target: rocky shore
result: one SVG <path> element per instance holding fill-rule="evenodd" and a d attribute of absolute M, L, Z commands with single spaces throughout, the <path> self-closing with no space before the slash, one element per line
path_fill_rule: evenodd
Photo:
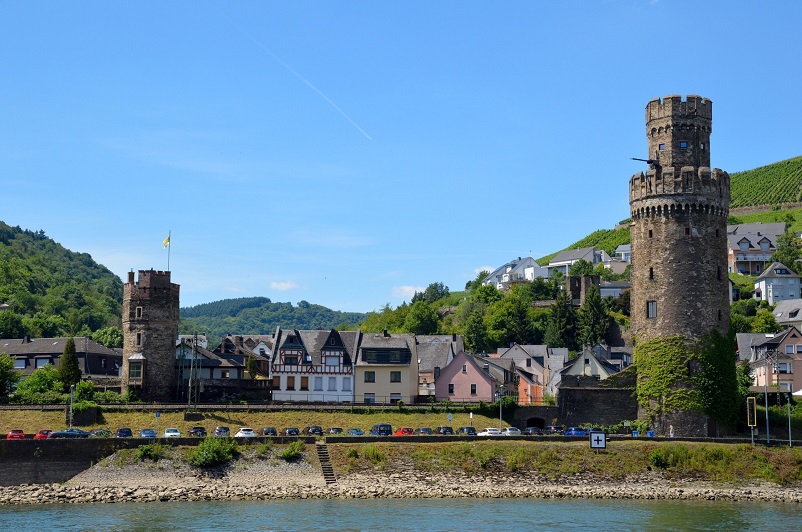
<path fill-rule="evenodd" d="M 336 483 L 327 485 L 318 466 L 307 462 L 287 463 L 277 460 L 262 460 L 204 472 L 165 459 L 156 463 L 140 463 L 121 466 L 98 464 L 63 484 L 24 485 L 0 488 L 0 505 L 64 503 L 108 503 L 127 502 L 298 499 L 413 498 L 574 498 L 755 501 L 802 503 L 802 489 L 767 486 L 724 486 L 685 481 L 681 482 L 645 477 L 617 483 L 578 478 L 556 483 L 512 477 L 497 473 L 484 478 L 427 475 L 424 481 L 397 472 L 378 471 L 374 474 L 358 473 L 341 476 Z"/>

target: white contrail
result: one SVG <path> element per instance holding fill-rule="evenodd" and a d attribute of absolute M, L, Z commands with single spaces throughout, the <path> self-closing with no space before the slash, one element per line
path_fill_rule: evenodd
<path fill-rule="evenodd" d="M 224 13 L 220 13 L 224 16 L 228 18 L 232 26 L 243 34 L 255 44 L 266 52 L 276 61 L 310 88 L 314 91 L 329 104 L 354 127 L 369 140 L 373 140 L 371 136 L 362 128 L 335 103 L 329 97 L 303 76 L 277 56 L 269 49 L 259 41 L 238 25 L 229 17 Z"/>

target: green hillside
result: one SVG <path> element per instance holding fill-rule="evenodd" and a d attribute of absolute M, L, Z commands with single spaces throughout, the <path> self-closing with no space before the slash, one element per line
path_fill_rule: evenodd
<path fill-rule="evenodd" d="M 104 327 L 120 325 L 123 283 L 112 271 L 95 262 L 89 254 L 72 252 L 46 236 L 44 231 L 25 230 L 0 222 L 0 302 L 8 305 L 10 309 L 0 312 L 0 338 L 20 338 L 26 334 L 35 337 L 48 337 L 70 335 L 88 335 Z"/>
<path fill-rule="evenodd" d="M 731 208 L 796 203 L 802 201 L 802 156 L 753 169 L 730 174 L 731 182 Z"/>
<path fill-rule="evenodd" d="M 300 301 L 295 307 L 290 303 L 273 303 L 270 299 L 262 297 L 252 297 L 222 300 L 181 309 L 181 322 L 180 333 L 185 334 L 206 334 L 211 347 L 218 346 L 223 336 L 230 334 L 272 334 L 279 325 L 283 328 L 310 329 L 326 329 L 337 328 L 341 330 L 355 329 L 356 325 L 365 319 L 366 314 L 335 311 L 322 306 Z"/>

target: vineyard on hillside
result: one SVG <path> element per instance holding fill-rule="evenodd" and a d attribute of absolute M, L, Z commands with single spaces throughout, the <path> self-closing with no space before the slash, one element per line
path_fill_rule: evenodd
<path fill-rule="evenodd" d="M 622 244 L 630 244 L 629 226 L 616 229 L 607 229 L 597 230 L 580 240 L 567 247 L 566 249 L 577 249 L 594 246 L 597 249 L 604 249 L 610 256 L 614 256 L 615 249 Z M 558 253 L 556 253 L 537 259 L 538 264 L 545 265 Z"/>
<path fill-rule="evenodd" d="M 746 171 L 731 173 L 731 208 L 765 205 L 777 205 L 791 203 L 797 203 L 802 201 L 802 156 Z"/>

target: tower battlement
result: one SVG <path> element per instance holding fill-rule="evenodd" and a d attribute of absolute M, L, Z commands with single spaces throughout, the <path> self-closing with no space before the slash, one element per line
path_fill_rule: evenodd
<path fill-rule="evenodd" d="M 171 282 L 171 271 L 160 271 L 152 270 L 138 270 L 138 279 L 135 280 L 134 271 L 128 272 L 128 282 L 124 284 L 124 298 L 138 298 L 165 297 L 174 295 L 178 299 L 179 285 Z"/>
<path fill-rule="evenodd" d="M 662 118 L 686 118 L 705 119 L 712 122 L 712 101 L 706 98 L 696 95 L 688 95 L 685 99 L 680 95 L 671 95 L 661 98 L 652 99 L 647 105 L 646 110 L 646 119 L 647 123 L 652 120 Z"/>
<path fill-rule="evenodd" d="M 629 196 L 632 216 L 644 208 L 652 204 L 657 205 L 664 204 L 669 205 L 690 203 L 695 204 L 702 204 L 722 211 L 723 216 L 728 214 L 730 193 L 730 179 L 728 173 L 717 168 L 699 167 L 687 166 L 677 169 L 670 167 L 659 169 L 654 168 L 647 171 L 634 174 L 630 180 L 630 187 Z"/>
<path fill-rule="evenodd" d="M 648 159 L 655 161 L 654 168 L 664 170 L 672 166 L 676 171 L 685 166 L 710 167 L 710 136 L 712 132 L 712 100 L 689 94 L 685 99 L 678 95 L 672 95 L 659 99 L 653 99 L 646 105 L 646 134 L 648 142 Z"/>

